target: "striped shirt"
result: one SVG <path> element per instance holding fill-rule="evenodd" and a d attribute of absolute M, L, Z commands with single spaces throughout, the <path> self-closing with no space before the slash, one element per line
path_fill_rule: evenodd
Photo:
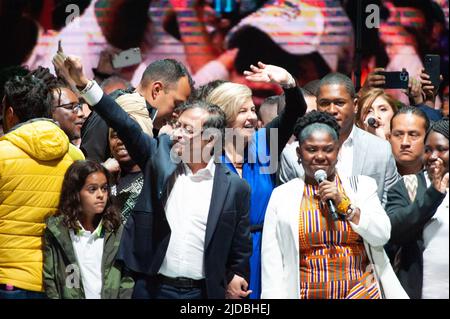
<path fill-rule="evenodd" d="M 351 227 L 345 219 L 332 220 L 327 209 L 319 201 L 318 186 L 305 184 L 303 198 L 300 209 L 299 228 L 300 263 L 300 299 L 307 299 L 379 298 L 379 292 L 369 267 L 369 262 L 362 239 Z M 345 194 L 340 180 L 337 176 L 334 181 L 340 193 Z"/>

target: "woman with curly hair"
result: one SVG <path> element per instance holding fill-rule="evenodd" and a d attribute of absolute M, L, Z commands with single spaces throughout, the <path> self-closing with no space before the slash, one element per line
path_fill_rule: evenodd
<path fill-rule="evenodd" d="M 376 181 L 372 177 L 362 176 L 340 177 L 336 172 L 337 157 L 339 150 L 339 126 L 333 116 L 313 110 L 298 120 L 294 132 L 300 144 L 296 151 L 305 171 L 305 176 L 291 181 L 276 188 L 272 193 L 266 213 L 262 243 L 262 298 L 317 299 L 329 299 L 346 298 L 351 299 L 408 298 L 393 270 L 383 247 L 389 239 L 391 227 L 389 219 L 378 198 Z M 335 215 L 331 211 L 330 200 L 334 204 Z M 322 179 L 317 176 L 322 169 Z"/>
<path fill-rule="evenodd" d="M 74 299 L 101 299 L 130 298 L 132 293 L 133 280 L 122 273 L 121 265 L 116 264 L 115 257 L 119 246 L 122 230 L 120 215 L 111 198 L 109 173 L 103 166 L 93 161 L 75 161 L 68 169 L 63 182 L 58 209 L 56 215 L 48 219 L 44 237 L 44 285 L 46 294 L 49 298 Z"/>

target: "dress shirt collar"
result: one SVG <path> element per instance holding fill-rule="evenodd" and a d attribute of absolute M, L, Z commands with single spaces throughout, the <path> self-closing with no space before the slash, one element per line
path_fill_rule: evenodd
<path fill-rule="evenodd" d="M 190 177 L 193 181 L 205 180 L 212 179 L 214 176 L 215 172 L 215 168 L 214 157 L 212 157 L 205 168 L 201 169 L 194 174 L 192 172 L 188 165 L 184 164 L 183 165 L 184 169 L 184 173 L 185 175 Z"/>
<path fill-rule="evenodd" d="M 353 125 L 352 130 L 350 134 L 347 138 L 343 143 L 343 146 L 349 147 L 353 145 L 355 129 L 355 125 Z"/>
<path fill-rule="evenodd" d="M 102 219 L 99 223 L 99 224 L 92 234 L 90 231 L 85 230 L 81 223 L 78 220 L 77 222 L 80 227 L 80 229 L 76 232 L 76 236 L 79 237 L 93 237 L 94 239 L 99 238 L 103 236 L 103 224 Z"/>

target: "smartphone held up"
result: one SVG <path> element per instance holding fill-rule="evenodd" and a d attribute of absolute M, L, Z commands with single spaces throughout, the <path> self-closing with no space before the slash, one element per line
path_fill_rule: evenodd
<path fill-rule="evenodd" d="M 139 64 L 142 62 L 142 58 L 140 49 L 137 46 L 136 48 L 132 48 L 113 55 L 112 62 L 113 67 L 116 69 L 122 68 L 134 65 Z"/>

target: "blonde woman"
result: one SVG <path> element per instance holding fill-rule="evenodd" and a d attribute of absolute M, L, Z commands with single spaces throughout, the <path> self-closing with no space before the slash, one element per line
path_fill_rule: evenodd
<path fill-rule="evenodd" d="M 283 87 L 286 99 L 285 109 L 271 122 L 261 129 L 257 130 L 257 121 L 256 108 L 252 100 L 252 92 L 246 85 L 232 83 L 224 83 L 212 91 L 205 99 L 209 102 L 215 104 L 222 108 L 226 115 L 227 127 L 233 130 L 227 130 L 225 138 L 224 152 L 220 158 L 222 162 L 226 163 L 229 169 L 247 181 L 251 188 L 250 219 L 251 230 L 253 239 L 253 252 L 250 261 L 250 281 L 249 288 L 252 292 L 249 298 L 256 299 L 260 298 L 261 284 L 261 257 L 260 253 L 262 230 L 266 208 L 271 194 L 275 186 L 278 161 L 280 154 L 293 132 L 293 128 L 297 119 L 305 114 L 307 106 L 301 92 L 292 76 L 285 69 L 271 65 L 265 65 L 259 61 L 258 66 L 251 66 L 251 71 L 244 72 L 248 80 L 257 82 L 276 83 Z"/>

